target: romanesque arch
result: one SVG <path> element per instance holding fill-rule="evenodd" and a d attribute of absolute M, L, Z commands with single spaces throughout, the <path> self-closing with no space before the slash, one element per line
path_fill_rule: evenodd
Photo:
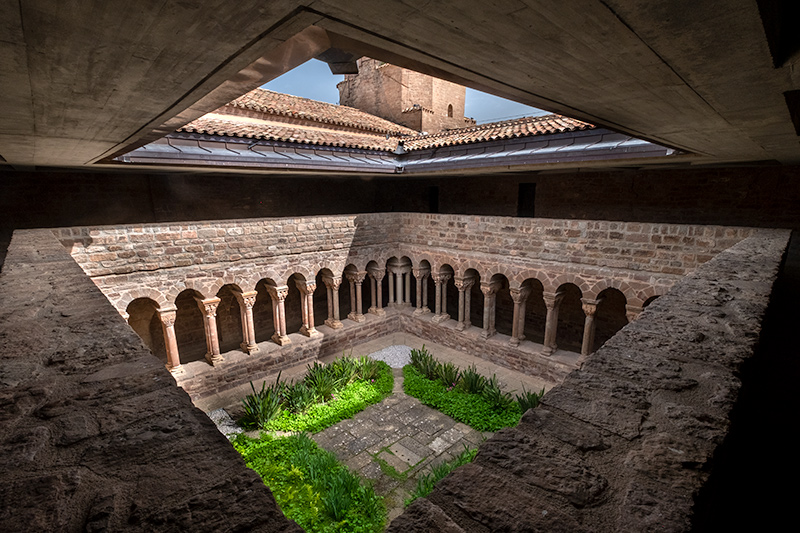
<path fill-rule="evenodd" d="M 198 300 L 203 300 L 204 296 L 199 292 L 193 289 L 185 289 L 178 294 L 175 300 L 176 313 L 175 324 L 175 332 L 181 364 L 197 361 L 205 360 L 207 349 L 204 320 L 203 313 L 198 304 Z"/>
<path fill-rule="evenodd" d="M 135 299 L 128 304 L 125 311 L 128 315 L 128 323 L 154 355 L 166 364 L 167 360 L 162 324 L 158 312 L 159 305 L 153 299 L 145 297 L 141 297 Z"/>
<path fill-rule="evenodd" d="M 597 297 L 598 302 L 595 320 L 596 326 L 593 351 L 596 350 L 628 323 L 626 315 L 626 305 L 627 301 L 624 294 L 618 289 L 609 287 L 600 292 Z"/>
<path fill-rule="evenodd" d="M 218 335 L 219 348 L 222 353 L 234 350 L 239 350 L 243 340 L 243 332 L 242 311 L 235 294 L 243 292 L 240 286 L 235 284 L 224 284 L 216 291 L 216 296 L 220 301 L 217 307 L 216 320 Z"/>
<path fill-rule="evenodd" d="M 559 349 L 577 352 L 581 351 L 585 321 L 585 316 L 583 312 L 581 299 L 583 295 L 582 291 L 576 284 L 569 282 L 559 286 L 556 291 L 559 299 L 558 306 L 558 317 L 556 343 Z"/>

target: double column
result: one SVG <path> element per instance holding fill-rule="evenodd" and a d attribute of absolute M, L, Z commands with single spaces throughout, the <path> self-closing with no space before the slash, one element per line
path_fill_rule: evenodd
<path fill-rule="evenodd" d="M 309 337 L 319 334 L 315 327 L 313 294 L 316 289 L 316 281 L 309 281 L 296 279 L 295 282 L 297 287 L 301 294 L 301 302 L 302 320 L 303 324 L 300 330 L 300 333 Z"/>
<path fill-rule="evenodd" d="M 266 289 L 270 296 L 273 306 L 274 335 L 270 339 L 277 344 L 282 346 L 292 343 L 287 334 L 285 312 L 285 300 L 288 294 L 288 286 L 275 287 L 277 286 L 266 285 Z"/>
<path fill-rule="evenodd" d="M 434 277 L 435 289 L 435 315 L 432 320 L 433 322 L 438 323 L 444 322 L 450 318 L 449 314 L 447 314 L 447 283 L 452 277 L 452 275 L 448 273 L 440 273 Z"/>
<path fill-rule="evenodd" d="M 544 345 L 541 354 L 547 356 L 555 352 L 557 348 L 556 339 L 556 335 L 558 320 L 558 316 L 560 304 L 563 299 L 565 292 L 552 293 L 546 292 L 543 295 L 544 302 L 547 310 L 544 337 Z"/>
<path fill-rule="evenodd" d="M 339 317 L 339 296 L 338 292 L 342 281 L 341 277 L 324 276 L 322 278 L 327 290 L 328 316 L 324 323 L 329 327 L 333 329 L 339 329 L 343 327 Z"/>
<path fill-rule="evenodd" d="M 371 305 L 367 312 L 380 316 L 384 316 L 385 312 L 382 306 L 382 281 L 386 272 L 382 269 L 375 268 L 367 270 L 370 278 L 371 288 Z"/>
<path fill-rule="evenodd" d="M 216 297 L 207 299 L 195 298 L 204 318 L 204 328 L 207 347 L 207 351 L 205 355 L 206 360 L 212 365 L 222 362 L 223 358 L 220 353 L 216 319 L 216 314 L 220 299 Z"/>
<path fill-rule="evenodd" d="M 458 323 L 456 327 L 457 331 L 463 331 L 471 327 L 470 315 L 471 311 L 471 289 L 475 282 L 476 281 L 474 277 L 465 277 L 461 278 L 455 278 L 454 283 L 459 292 L 458 317 Z"/>
<path fill-rule="evenodd" d="M 410 300 L 410 284 L 411 266 L 393 266 L 390 264 L 387 268 L 390 277 L 388 286 L 389 288 L 389 307 L 407 307 L 411 305 Z"/>
<path fill-rule="evenodd" d="M 428 285 L 427 280 L 430 275 L 430 268 L 426 267 L 424 268 L 413 268 L 412 271 L 416 281 L 416 308 L 413 314 L 418 315 L 429 313 L 430 309 L 427 307 L 428 295 Z"/>
<path fill-rule="evenodd" d="M 500 283 L 491 281 L 487 283 L 482 282 L 480 287 L 484 297 L 483 331 L 481 333 L 481 338 L 488 339 L 496 334 L 495 324 L 496 306 L 496 295 L 501 286 Z"/>
<path fill-rule="evenodd" d="M 530 292 L 530 287 L 510 288 L 510 295 L 514 303 L 512 323 L 512 335 L 509 344 L 513 346 L 518 346 L 521 341 L 525 339 L 524 332 L 526 303 Z"/>
<path fill-rule="evenodd" d="M 246 353 L 251 354 L 259 351 L 255 338 L 253 315 L 253 307 L 256 301 L 257 291 L 252 291 L 242 292 L 234 290 L 233 294 L 237 300 L 240 309 L 243 332 L 243 341 L 240 348 Z"/>
<path fill-rule="evenodd" d="M 367 274 L 367 271 L 356 271 L 352 272 L 344 272 L 350 284 L 351 311 L 348 315 L 348 318 L 356 322 L 364 322 L 365 318 L 362 311 L 362 284 Z"/>
<path fill-rule="evenodd" d="M 182 374 L 184 370 L 180 362 L 179 354 L 174 326 L 176 318 L 177 309 L 173 307 L 157 311 L 160 319 L 164 336 L 167 359 L 166 367 L 172 374 Z"/>

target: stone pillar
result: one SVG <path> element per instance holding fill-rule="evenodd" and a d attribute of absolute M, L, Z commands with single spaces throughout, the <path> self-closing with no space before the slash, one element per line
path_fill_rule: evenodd
<path fill-rule="evenodd" d="M 643 311 L 643 307 L 639 306 L 631 305 L 627 304 L 626 307 L 626 316 L 629 323 L 632 322 L 638 318 L 639 314 Z"/>
<path fill-rule="evenodd" d="M 585 322 L 584 329 L 581 352 L 581 356 L 586 356 L 592 353 L 593 349 L 595 334 L 595 322 L 594 320 L 599 300 L 594 300 L 583 298 L 581 298 L 582 308 L 585 315 Z"/>
<path fill-rule="evenodd" d="M 447 273 L 441 273 L 434 278 L 436 285 L 436 313 L 432 320 L 433 322 L 440 323 L 449 319 L 450 317 L 447 313 L 446 304 L 447 300 L 446 295 L 447 291 L 446 290 L 447 282 L 451 279 L 452 275 Z"/>
<path fill-rule="evenodd" d="M 223 358 L 220 353 L 216 320 L 216 314 L 220 299 L 215 297 L 203 300 L 199 298 L 195 299 L 204 317 L 204 327 L 207 346 L 207 351 L 205 355 L 206 360 L 212 365 L 222 362 Z"/>
<path fill-rule="evenodd" d="M 394 286 L 394 275 L 393 270 L 387 268 L 388 276 L 388 286 L 389 300 L 387 306 L 391 308 L 395 306 Z"/>
<path fill-rule="evenodd" d="M 405 299 L 404 306 L 409 307 L 411 306 L 411 291 L 410 287 L 411 269 L 407 268 L 403 273 L 405 292 Z"/>
<path fill-rule="evenodd" d="M 430 274 L 430 268 L 415 268 L 412 270 L 416 281 L 416 308 L 414 312 L 415 315 L 419 315 L 431 312 L 427 307 L 427 278 Z"/>
<path fill-rule="evenodd" d="M 495 322 L 495 317 L 496 295 L 497 291 L 500 287 L 499 283 L 490 282 L 487 284 L 481 283 L 481 290 L 484 295 L 483 331 L 481 333 L 481 338 L 488 339 L 496 334 L 496 330 L 494 326 Z"/>
<path fill-rule="evenodd" d="M 382 307 L 382 280 L 385 275 L 385 270 L 371 269 L 368 273 L 372 281 L 372 306 L 367 312 L 380 316 L 384 316 L 385 312 Z"/>
<path fill-rule="evenodd" d="M 285 299 L 288 294 L 288 286 L 278 287 L 267 286 L 267 289 L 273 302 L 275 332 L 271 338 L 276 344 L 283 346 L 291 343 L 291 339 L 287 336 L 285 314 Z"/>
<path fill-rule="evenodd" d="M 512 334 L 509 343 L 513 346 L 518 346 L 524 338 L 524 332 L 525 312 L 527 299 L 530 293 L 530 287 L 510 288 L 510 294 L 514 304 L 512 323 Z"/>
<path fill-rule="evenodd" d="M 255 338 L 253 315 L 252 310 L 256 300 L 257 292 L 253 291 L 244 292 L 232 291 L 239 304 L 242 319 L 243 337 L 243 341 L 240 346 L 244 352 L 251 354 L 259 351 Z"/>
<path fill-rule="evenodd" d="M 325 321 L 325 324 L 333 329 L 338 329 L 343 327 L 343 326 L 339 318 L 339 296 L 338 292 L 342 279 L 331 276 L 324 276 L 323 281 L 327 288 L 328 304 L 328 317 Z"/>
<path fill-rule="evenodd" d="M 358 272 L 344 272 L 350 284 L 351 304 L 351 311 L 348 315 L 348 318 L 356 322 L 364 322 L 365 318 L 362 312 L 362 284 L 367 273 L 363 270 Z"/>
<path fill-rule="evenodd" d="M 544 338 L 544 345 L 541 354 L 547 356 L 551 355 L 557 348 L 556 339 L 556 335 L 558 319 L 558 313 L 560 304 L 563 299 L 564 292 L 558 293 L 544 293 L 543 297 L 547 311 Z"/>
<path fill-rule="evenodd" d="M 174 326 L 176 318 L 176 307 L 158 310 L 159 317 L 161 321 L 164 336 L 167 358 L 167 362 L 166 366 L 169 371 L 174 374 L 183 374 L 184 370 L 180 362 L 179 354 Z"/>
<path fill-rule="evenodd" d="M 396 289 L 395 294 L 396 298 L 395 305 L 399 307 L 404 305 L 403 296 L 403 274 L 401 270 L 397 268 L 394 273 L 396 284 Z"/>
<path fill-rule="evenodd" d="M 463 331 L 471 326 L 470 322 L 469 315 L 470 310 L 469 306 L 470 292 L 471 288 L 474 284 L 476 278 L 470 277 L 464 278 L 455 278 L 454 283 L 459 292 L 458 317 L 458 323 L 456 327 L 457 331 Z"/>
<path fill-rule="evenodd" d="M 318 333 L 314 326 L 313 294 L 316 288 L 316 282 L 312 281 L 308 282 L 304 280 L 297 280 L 296 278 L 295 283 L 301 294 L 301 300 L 302 318 L 303 324 L 300 330 L 301 334 L 311 337 Z"/>

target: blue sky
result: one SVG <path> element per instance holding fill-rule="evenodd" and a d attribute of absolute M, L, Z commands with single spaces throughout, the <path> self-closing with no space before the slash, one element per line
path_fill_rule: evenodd
<path fill-rule="evenodd" d="M 345 77 L 331 74 L 326 63 L 313 59 L 262 86 L 269 90 L 336 104 L 338 103 L 338 91 L 335 85 Z M 466 115 L 475 119 L 479 124 L 519 117 L 545 114 L 547 113 L 532 107 L 467 88 L 466 101 Z"/>

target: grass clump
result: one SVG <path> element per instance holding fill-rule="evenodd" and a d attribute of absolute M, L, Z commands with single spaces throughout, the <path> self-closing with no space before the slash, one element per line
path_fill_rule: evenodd
<path fill-rule="evenodd" d="M 377 496 L 371 486 L 365 485 L 329 452 L 320 448 L 304 433 L 281 438 L 262 433 L 259 440 L 240 435 L 233 440 L 233 445 L 243 457 L 247 466 L 258 472 L 264 482 L 271 490 L 277 502 L 287 517 L 294 520 L 309 533 L 377 533 L 383 530 L 386 520 L 386 511 L 381 497 Z"/>
<path fill-rule="evenodd" d="M 532 391 L 527 391 L 523 386 L 523 393 L 516 395 L 516 401 L 518 404 L 522 413 L 525 413 L 528 409 L 537 407 L 545 393 L 545 389 L 543 387 L 539 393 Z"/>
<path fill-rule="evenodd" d="M 257 391 L 251 381 L 250 384 L 253 393 L 248 395 L 243 400 L 244 415 L 239 422 L 246 427 L 256 427 L 262 430 L 280 411 L 282 399 L 283 386 L 280 380 L 280 372 L 275 383 L 269 387 L 266 387 L 266 382 L 262 383 L 261 391 Z"/>
<path fill-rule="evenodd" d="M 364 357 L 357 359 L 350 357 L 342 357 L 327 365 L 316 363 L 308 366 L 306 375 L 302 381 L 291 384 L 283 383 L 278 379 L 272 387 L 262 389 L 268 391 L 269 403 L 269 415 L 258 418 L 248 414 L 267 400 L 256 398 L 256 391 L 251 382 L 254 393 L 243 400 L 245 415 L 240 421 L 244 427 L 256 427 L 266 431 L 316 432 L 354 415 L 369 405 L 379 402 L 392 393 L 394 381 L 390 367 L 385 363 Z M 279 405 L 275 411 L 275 401 Z"/>
<path fill-rule="evenodd" d="M 465 444 L 464 450 L 450 461 L 440 463 L 432 468 L 431 472 L 419 478 L 415 489 L 409 498 L 405 500 L 405 506 L 410 505 L 415 499 L 428 496 L 437 483 L 458 467 L 468 463 L 472 462 L 477 454 L 478 449 L 468 449 Z"/>

